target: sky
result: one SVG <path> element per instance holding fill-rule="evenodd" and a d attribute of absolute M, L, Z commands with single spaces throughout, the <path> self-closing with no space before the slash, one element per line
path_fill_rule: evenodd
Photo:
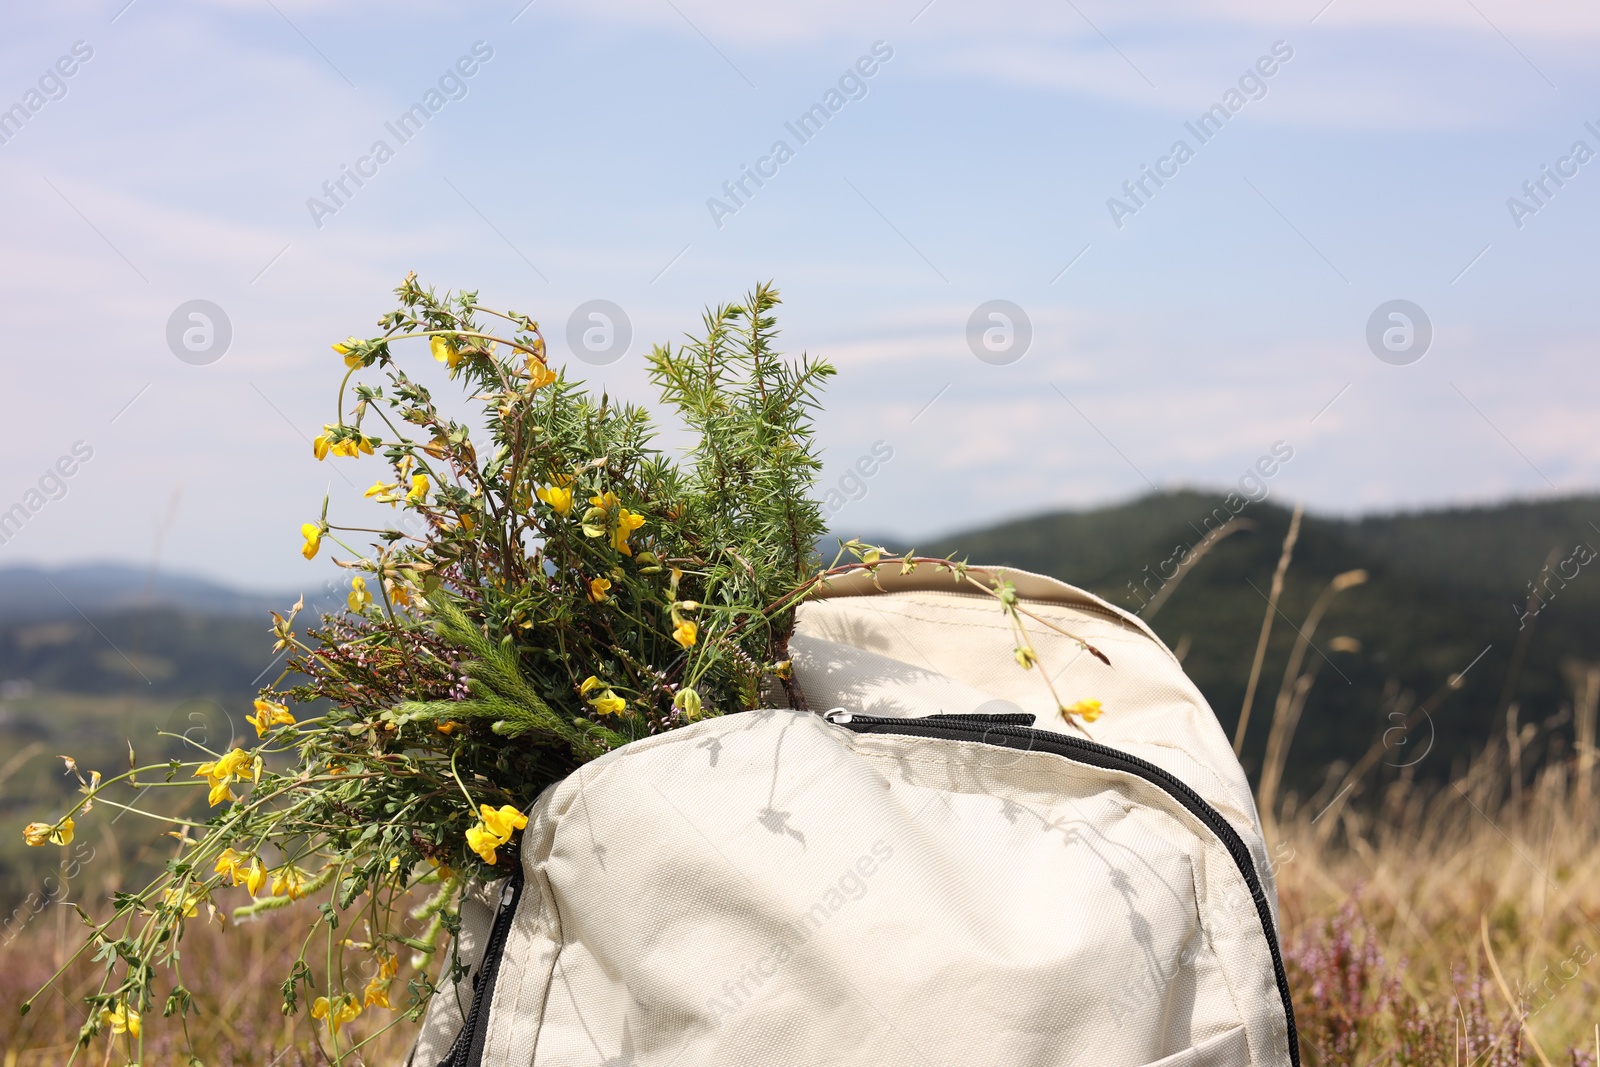
<path fill-rule="evenodd" d="M 339 339 L 372 333 L 404 274 L 539 318 L 558 364 L 623 398 L 650 403 L 642 354 L 697 327 L 702 311 L 770 278 L 782 289 L 783 344 L 838 366 L 817 426 L 834 530 L 918 539 L 1041 511 L 1096 506 L 1171 487 L 1227 488 L 1272 454 L 1271 498 L 1336 515 L 1589 492 L 1600 485 L 1593 251 L 1600 233 L 1600 7 L 1571 0 L 1056 2 L 731 3 L 724 0 L 70 2 L 7 6 L 0 28 L 0 310 L 10 342 L 0 364 L 2 565 L 122 559 L 273 590 L 313 580 L 297 532 L 330 495 L 334 521 L 366 515 L 359 493 L 382 473 L 377 460 L 316 462 L 308 442 L 335 414 Z"/>

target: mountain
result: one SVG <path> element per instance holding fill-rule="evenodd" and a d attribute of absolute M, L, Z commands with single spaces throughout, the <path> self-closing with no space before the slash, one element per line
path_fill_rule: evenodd
<path fill-rule="evenodd" d="M 33 622 L 78 618 L 82 616 L 165 607 L 191 614 L 211 616 L 265 618 L 267 611 L 292 603 L 295 596 L 244 592 L 198 576 L 160 572 L 152 575 L 147 569 L 119 563 L 95 563 L 50 569 L 27 565 L 0 567 L 0 623 Z"/>

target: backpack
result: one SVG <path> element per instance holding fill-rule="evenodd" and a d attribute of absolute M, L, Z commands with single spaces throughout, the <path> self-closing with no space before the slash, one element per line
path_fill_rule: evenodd
<path fill-rule="evenodd" d="M 612 750 L 546 790 L 530 810 L 515 873 L 467 894 L 453 951 L 470 973 L 431 1000 L 410 1067 L 997 1064 L 1045 1067 L 1211 1067 L 1300 1063 L 1290 997 L 1278 940 L 1274 879 L 1248 783 L 1214 715 L 1172 655 L 1144 622 L 1083 591 L 1042 576 L 1006 570 L 1026 610 L 1104 650 L 1109 667 L 1045 625 L 1029 626 L 1041 662 L 1029 671 L 1014 662 L 1012 628 L 994 599 L 926 566 L 901 576 L 892 562 L 872 574 L 848 574 L 801 607 L 790 646 L 795 684 L 810 711 L 781 706 L 704 720 Z M 1098 698 L 1105 714 L 1092 724 L 1065 721 L 1039 674 L 1048 669 L 1062 702 Z"/>

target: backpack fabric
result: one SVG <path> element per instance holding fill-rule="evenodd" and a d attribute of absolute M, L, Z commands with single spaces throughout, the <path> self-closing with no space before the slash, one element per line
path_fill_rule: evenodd
<path fill-rule="evenodd" d="M 801 607 L 791 647 L 796 687 L 811 711 L 780 707 L 705 720 L 613 750 L 548 789 L 531 808 L 514 875 L 468 894 L 454 951 L 471 973 L 431 1002 L 411 1067 L 998 1064 L 1046 1067 L 1209 1067 L 1300 1063 L 1276 928 L 1276 892 L 1250 789 L 1212 712 L 1166 648 L 1140 620 L 1082 591 L 1045 577 L 1006 571 L 1029 613 L 1102 649 L 1109 667 L 1040 621 L 1027 623 L 1041 662 L 1029 671 L 1014 662 L 1012 628 L 993 598 L 926 566 L 905 576 L 890 562 L 877 575 L 852 574 Z M 1063 702 L 1097 698 L 1105 712 L 1093 725 L 1064 721 L 1039 673 L 1046 670 Z"/>

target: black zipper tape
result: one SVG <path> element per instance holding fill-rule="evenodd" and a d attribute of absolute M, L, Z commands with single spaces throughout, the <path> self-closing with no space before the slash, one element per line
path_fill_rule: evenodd
<path fill-rule="evenodd" d="M 926 716 L 926 719 L 936 721 L 963 722 L 981 725 L 993 724 L 1032 727 L 1036 718 L 1032 713 L 970 713 L 966 714 L 944 713 Z"/>
<path fill-rule="evenodd" d="M 1135 756 L 1098 743 L 1063 734 L 995 721 L 1002 716 L 932 716 L 924 718 L 900 718 L 856 715 L 848 712 L 829 712 L 828 721 L 859 733 L 881 733 L 986 743 L 1014 749 L 1046 751 L 1083 764 L 1132 774 L 1164 790 L 1210 829 L 1230 854 L 1249 888 L 1273 962 L 1274 975 L 1284 1011 L 1291 1066 L 1300 1067 L 1299 1045 L 1289 984 L 1269 904 L 1249 850 L 1231 824 L 1189 786 L 1165 770 Z"/>
<path fill-rule="evenodd" d="M 469 1012 L 449 1054 L 439 1067 L 481 1067 L 493 994 L 506 944 L 524 885 L 524 873 L 519 861 L 501 894 L 500 904 L 493 921 L 475 980 L 475 991 Z"/>

